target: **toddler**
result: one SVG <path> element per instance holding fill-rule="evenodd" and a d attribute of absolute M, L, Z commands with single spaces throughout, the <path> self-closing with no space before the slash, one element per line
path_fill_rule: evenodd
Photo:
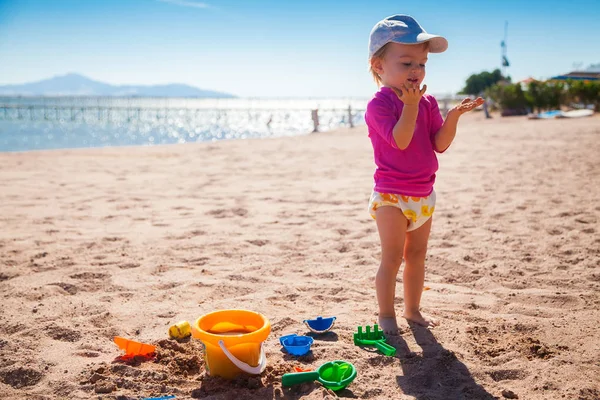
<path fill-rule="evenodd" d="M 466 99 L 450 110 L 444 120 L 441 115 L 435 97 L 425 94 L 426 85 L 421 86 L 425 76 L 425 69 L 429 53 L 442 53 L 448 48 L 448 42 L 444 37 L 427 33 L 414 18 L 406 15 L 394 15 L 377 23 L 371 31 L 369 43 L 369 59 L 371 72 L 380 89 L 368 103 L 365 115 L 369 136 L 373 146 L 376 169 L 374 176 L 375 185 L 369 203 L 370 214 L 376 221 L 381 243 L 381 262 L 376 277 L 376 290 L 379 309 L 379 324 L 386 335 L 395 335 L 399 333 L 394 306 L 396 279 L 403 257 L 405 262 L 403 274 L 404 298 L 404 319 L 425 326 L 435 326 L 437 322 L 420 312 L 420 303 L 424 282 L 424 264 L 436 198 L 434 184 L 438 163 L 436 153 L 444 153 L 455 137 L 459 116 L 484 103 L 480 97 L 473 101 Z"/>

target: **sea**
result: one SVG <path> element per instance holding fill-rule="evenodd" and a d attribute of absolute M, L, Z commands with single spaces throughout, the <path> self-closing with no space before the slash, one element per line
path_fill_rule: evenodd
<path fill-rule="evenodd" d="M 115 146 L 145 146 L 291 136 L 312 134 L 314 130 L 314 118 L 316 113 L 318 120 L 317 132 L 326 132 L 337 128 L 362 125 L 368 98 L 270 99 L 233 98 L 221 99 L 164 98 L 63 97 L 0 97 L 0 152 L 16 152 L 55 149 L 80 148 Z"/>

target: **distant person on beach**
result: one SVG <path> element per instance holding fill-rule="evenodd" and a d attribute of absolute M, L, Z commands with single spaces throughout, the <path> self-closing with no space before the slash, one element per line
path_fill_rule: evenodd
<path fill-rule="evenodd" d="M 403 276 L 404 294 L 404 319 L 425 326 L 435 326 L 438 322 L 420 312 L 420 302 L 424 284 L 424 264 L 436 198 L 433 188 L 438 164 L 436 153 L 442 153 L 449 147 L 455 137 L 459 116 L 484 103 L 482 98 L 466 99 L 448 112 L 445 121 L 442 117 L 436 100 L 433 96 L 425 94 L 426 85 L 420 86 L 425 76 L 425 67 L 429 53 L 442 53 L 448 48 L 448 41 L 443 37 L 426 33 L 416 20 L 406 15 L 394 15 L 377 23 L 371 31 L 369 43 L 370 71 L 380 89 L 368 103 L 365 118 L 373 148 L 376 167 L 374 178 L 375 183 L 369 204 L 369 212 L 376 221 L 381 243 L 381 262 L 376 277 L 376 291 L 379 308 L 379 324 L 386 335 L 398 335 L 399 331 L 394 306 L 396 279 L 403 257 L 405 261 Z"/>

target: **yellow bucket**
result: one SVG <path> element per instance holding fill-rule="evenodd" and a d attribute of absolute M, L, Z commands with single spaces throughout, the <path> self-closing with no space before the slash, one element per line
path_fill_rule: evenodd
<path fill-rule="evenodd" d="M 259 374 L 263 372 L 266 366 L 266 358 L 262 344 L 270 332 L 270 322 L 261 314 L 255 312 L 243 310 L 221 310 L 204 315 L 197 319 L 192 327 L 192 334 L 194 338 L 201 340 L 204 346 L 204 355 L 207 374 L 231 379 L 243 372 L 251 374 Z"/>

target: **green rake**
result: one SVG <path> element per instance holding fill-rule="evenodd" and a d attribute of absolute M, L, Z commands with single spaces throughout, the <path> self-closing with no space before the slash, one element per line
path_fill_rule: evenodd
<path fill-rule="evenodd" d="M 363 326 L 358 326 L 357 332 L 353 333 L 354 344 L 358 346 L 373 346 L 377 348 L 380 352 L 387 356 L 394 356 L 396 353 L 396 349 L 392 346 L 386 343 L 386 339 L 383 334 L 383 330 L 380 330 L 378 325 L 374 324 L 372 332 L 371 330 L 371 326 L 366 326 L 365 328 L 366 332 L 363 332 Z"/>

